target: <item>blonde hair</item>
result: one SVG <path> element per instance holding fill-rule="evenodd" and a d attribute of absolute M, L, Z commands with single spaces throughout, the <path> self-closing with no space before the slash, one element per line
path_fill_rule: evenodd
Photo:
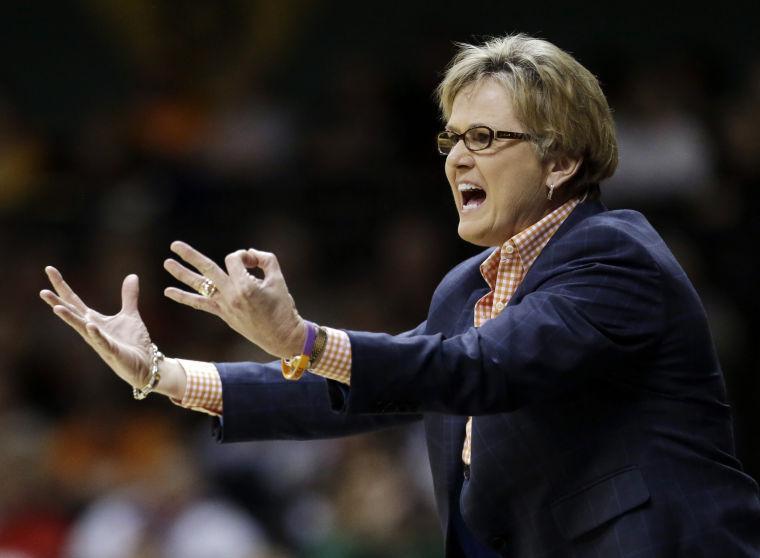
<path fill-rule="evenodd" d="M 492 78 L 503 84 L 511 97 L 516 116 L 532 136 L 539 156 L 544 160 L 563 155 L 583 158 L 583 164 L 572 180 L 576 187 L 598 195 L 598 183 L 614 174 L 618 160 L 618 148 L 611 111 L 596 77 L 568 53 L 547 41 L 522 34 L 515 34 L 491 39 L 480 46 L 458 43 L 459 49 L 449 65 L 436 91 L 442 115 L 448 122 L 456 95 L 466 86 L 485 78 Z"/>

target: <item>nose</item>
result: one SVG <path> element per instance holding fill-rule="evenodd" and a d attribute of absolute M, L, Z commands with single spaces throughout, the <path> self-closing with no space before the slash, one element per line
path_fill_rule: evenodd
<path fill-rule="evenodd" d="M 466 147 L 463 140 L 460 139 L 451 150 L 447 156 L 446 163 L 457 168 L 471 168 L 474 164 L 474 159 L 471 152 Z"/>

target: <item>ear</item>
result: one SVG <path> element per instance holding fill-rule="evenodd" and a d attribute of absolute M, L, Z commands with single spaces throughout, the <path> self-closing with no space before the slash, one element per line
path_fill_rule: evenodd
<path fill-rule="evenodd" d="M 556 192 L 561 186 L 569 181 L 578 171 L 583 161 L 582 157 L 574 158 L 566 155 L 562 155 L 547 162 L 547 171 L 546 186 L 553 185 Z"/>

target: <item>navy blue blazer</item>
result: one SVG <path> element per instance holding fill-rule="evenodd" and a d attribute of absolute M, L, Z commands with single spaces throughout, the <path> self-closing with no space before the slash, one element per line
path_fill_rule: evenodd
<path fill-rule="evenodd" d="M 437 503 L 448 557 L 508 556 L 512 558 L 565 557 L 760 557 L 760 503 L 757 484 L 743 472 L 735 456 L 730 413 L 721 372 L 703 308 L 692 285 L 663 241 L 642 215 L 633 211 L 609 211 L 598 200 L 580 203 L 543 250 L 501 315 L 474 329 L 473 305 L 489 289 L 478 270 L 490 249 L 450 270 L 434 293 L 427 320 L 412 331 L 397 336 L 349 331 L 352 348 L 351 388 L 307 374 L 298 382 L 284 382 L 276 364 L 232 363 L 218 365 L 223 384 L 224 414 L 216 429 L 220 441 L 338 436 L 424 419 Z M 464 469 L 461 457 L 466 416 L 473 416 L 471 466 Z"/>

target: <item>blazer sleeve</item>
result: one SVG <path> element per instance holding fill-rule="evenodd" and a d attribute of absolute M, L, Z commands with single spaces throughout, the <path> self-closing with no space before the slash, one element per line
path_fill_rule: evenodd
<path fill-rule="evenodd" d="M 351 386 L 339 398 L 332 394 L 333 407 L 348 413 L 407 412 L 437 412 L 466 415 L 477 415 L 512 411 L 536 400 L 549 397 L 574 384 L 586 381 L 595 374 L 613 374 L 626 367 L 626 361 L 641 355 L 658 342 L 664 322 L 661 271 L 645 245 L 618 229 L 606 230 L 596 227 L 593 231 L 583 230 L 565 235 L 545 256 L 540 281 L 532 286 L 531 291 L 482 326 L 448 338 L 440 334 L 395 338 L 381 334 L 350 332 L 353 360 Z"/>
<path fill-rule="evenodd" d="M 223 415 L 214 419 L 213 432 L 216 439 L 221 442 L 230 442 L 256 440 L 334 438 L 404 424 L 419 420 L 421 416 L 414 414 L 347 415 L 335 412 L 331 406 L 328 391 L 339 393 L 341 384 L 307 373 L 298 381 L 288 381 L 283 378 L 279 361 L 264 364 L 249 362 L 227 363 L 215 363 L 222 382 Z M 425 326 L 424 322 L 415 329 L 400 335 L 401 338 L 423 331 Z"/>

